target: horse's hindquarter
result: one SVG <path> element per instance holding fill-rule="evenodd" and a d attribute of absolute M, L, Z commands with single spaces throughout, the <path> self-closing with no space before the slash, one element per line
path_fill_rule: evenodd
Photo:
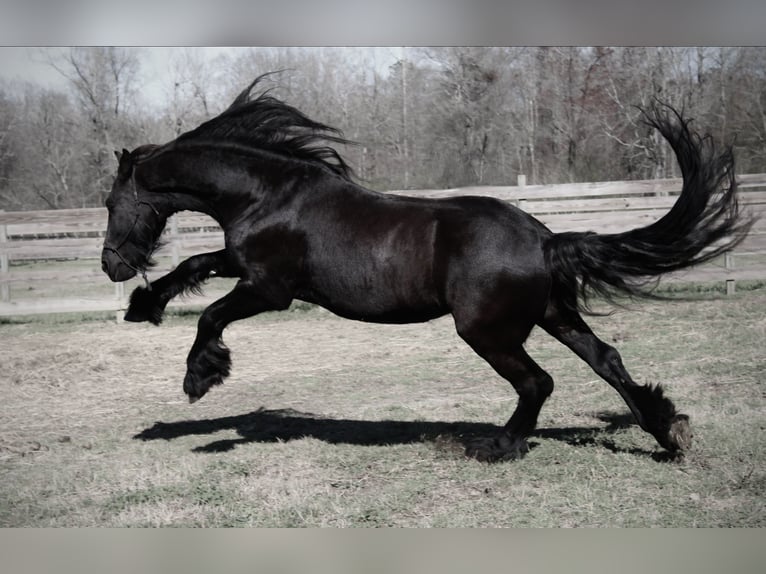
<path fill-rule="evenodd" d="M 444 266 L 444 297 L 453 315 L 474 312 L 481 309 L 484 316 L 493 316 L 502 321 L 512 316 L 517 320 L 523 315 L 533 322 L 542 314 L 549 294 L 550 278 L 544 258 L 543 243 L 552 234 L 542 223 L 515 207 L 495 199 L 484 197 L 458 197 L 449 201 L 455 206 L 444 218 L 437 251 L 449 254 Z"/>

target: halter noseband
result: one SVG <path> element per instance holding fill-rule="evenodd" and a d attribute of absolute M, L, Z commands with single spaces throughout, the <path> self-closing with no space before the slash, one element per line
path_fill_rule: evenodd
<path fill-rule="evenodd" d="M 123 264 L 138 274 L 140 274 L 145 282 L 147 291 L 151 291 L 151 285 L 148 279 L 145 269 L 141 269 L 129 263 L 121 254 L 119 250 L 127 241 L 135 228 L 138 222 L 139 217 L 138 206 L 143 204 L 148 206 L 159 216 L 159 212 L 151 203 L 138 198 L 138 192 L 135 177 L 135 169 L 131 175 L 131 181 L 133 189 L 133 193 L 136 210 L 136 214 L 132 225 L 125 235 L 116 247 L 112 247 L 104 243 L 103 249 L 114 253 L 120 260 Z"/>

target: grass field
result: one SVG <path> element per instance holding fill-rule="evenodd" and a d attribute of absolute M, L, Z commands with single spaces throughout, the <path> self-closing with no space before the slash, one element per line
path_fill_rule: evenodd
<path fill-rule="evenodd" d="M 766 367 L 766 289 L 759 288 L 727 297 L 704 292 L 691 301 L 636 303 L 633 309 L 589 320 L 596 333 L 619 349 L 631 375 L 641 383 L 663 383 L 681 411 L 691 415 L 696 445 L 682 462 L 669 462 L 653 439 L 634 425 L 618 395 L 564 347 L 537 329 L 527 344 L 530 354 L 553 375 L 557 388 L 543 409 L 529 455 L 522 461 L 489 465 L 463 457 L 465 438 L 490 432 L 508 418 L 516 402 L 514 391 L 458 338 L 449 317 L 419 325 L 383 326 L 345 321 L 319 309 L 302 306 L 288 312 L 267 314 L 234 324 L 223 335 L 234 356 L 232 377 L 192 406 L 181 391 L 185 357 L 195 333 L 195 315 L 172 315 L 161 327 L 79 318 L 4 321 L 0 334 L 0 526 L 521 526 L 688 526 L 707 527 L 766 526 L 766 389 L 762 380 Z"/>

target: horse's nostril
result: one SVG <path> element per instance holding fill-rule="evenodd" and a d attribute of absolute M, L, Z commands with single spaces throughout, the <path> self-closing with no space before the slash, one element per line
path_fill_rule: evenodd
<path fill-rule="evenodd" d="M 101 267 L 103 272 L 106 273 L 108 272 L 108 267 L 107 263 L 105 259 L 102 259 L 102 265 Z"/>

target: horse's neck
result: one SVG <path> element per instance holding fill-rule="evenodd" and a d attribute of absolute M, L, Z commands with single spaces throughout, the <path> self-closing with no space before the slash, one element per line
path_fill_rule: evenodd
<path fill-rule="evenodd" d="M 211 216 L 224 226 L 241 212 L 247 202 L 254 182 L 246 177 L 246 171 L 244 165 L 235 161 L 228 161 L 222 167 L 220 155 L 215 159 L 200 153 L 178 153 L 166 153 L 164 156 L 146 164 L 142 171 L 148 188 L 156 194 L 162 210 L 166 216 L 185 210 L 201 212 Z M 227 173 L 226 177 L 222 179 L 221 173 Z"/>

